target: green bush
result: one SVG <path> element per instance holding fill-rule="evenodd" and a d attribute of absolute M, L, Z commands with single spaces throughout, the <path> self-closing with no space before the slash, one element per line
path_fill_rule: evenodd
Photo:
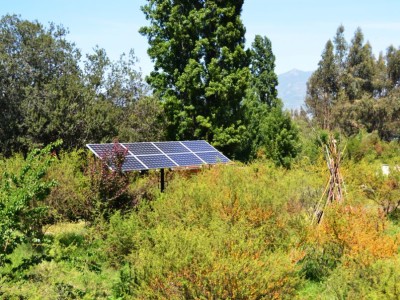
<path fill-rule="evenodd" d="M 290 170 L 277 167 L 271 162 L 260 160 L 248 165 L 238 164 L 205 168 L 195 173 L 175 172 L 169 179 L 165 194 L 157 191 L 157 173 L 150 172 L 147 176 L 130 178 L 126 191 L 136 204 L 129 209 L 110 206 L 107 219 L 101 216 L 94 222 L 58 223 L 43 227 L 47 243 L 41 257 L 35 254 L 35 246 L 30 244 L 19 245 L 8 257 L 13 263 L 1 267 L 0 292 L 2 298 L 41 299 L 137 299 L 284 299 L 381 298 L 386 294 L 396 299 L 398 256 L 398 240 L 396 236 L 400 230 L 396 223 L 390 223 L 367 196 L 363 187 L 373 179 L 376 191 L 385 189 L 385 180 L 376 180 L 375 172 L 381 163 L 375 159 L 372 165 L 367 156 L 356 163 L 352 160 L 343 163 L 342 170 L 346 185 L 345 204 L 327 207 L 322 223 L 317 226 L 311 225 L 313 209 L 320 200 L 329 177 L 325 161 L 319 157 L 315 161 L 299 160 Z M 99 190 L 90 190 L 89 176 L 80 169 L 80 153 L 60 153 L 61 161 L 55 161 L 47 178 L 53 178 L 61 174 L 70 179 L 59 183 L 70 187 L 59 187 L 59 197 L 71 197 L 68 201 L 48 202 L 59 204 L 65 212 L 69 206 L 80 207 L 74 195 L 89 193 L 91 203 Z M 13 168 L 6 160 L 0 168 Z M 73 192 L 75 186 L 83 189 Z M 395 158 L 389 164 L 394 165 Z"/>
<path fill-rule="evenodd" d="M 348 265 L 344 265 L 334 271 L 324 285 L 322 295 L 327 299 L 398 299 L 400 296 L 400 270 L 399 257 L 387 260 L 379 260 L 370 266 L 366 267 L 361 266 L 356 263 L 351 263 Z"/>
<path fill-rule="evenodd" d="M 294 216 L 298 211 L 292 207 L 293 215 L 287 213 L 285 199 L 301 197 L 293 194 L 293 186 L 298 183 L 291 179 L 288 171 L 276 168 L 264 162 L 260 162 L 250 167 L 235 166 L 231 167 L 215 167 L 194 177 L 175 178 L 170 184 L 165 194 L 155 201 L 139 207 L 137 212 L 124 217 L 119 214 L 112 215 L 106 231 L 105 245 L 112 261 L 130 264 L 130 269 L 123 272 L 132 275 L 128 291 L 137 298 L 231 298 L 254 299 L 262 297 L 269 298 L 290 298 L 294 296 L 301 281 L 300 268 L 296 263 L 303 255 L 300 248 L 296 247 L 306 233 L 304 215 Z"/>
<path fill-rule="evenodd" d="M 49 195 L 51 188 L 55 185 L 55 181 L 46 181 L 45 178 L 50 164 L 54 161 L 54 157 L 50 152 L 53 147 L 59 145 L 59 143 L 52 144 L 41 150 L 35 150 L 30 153 L 17 174 L 6 171 L 3 175 L 0 185 L 0 266 L 9 261 L 7 256 L 13 252 L 17 246 L 23 243 L 31 243 L 35 245 L 40 245 L 43 238 L 42 225 L 46 215 L 47 209 L 44 205 L 45 198 Z"/>
<path fill-rule="evenodd" d="M 54 221 L 76 221 L 82 219 L 88 219 L 91 214 L 92 208 L 91 204 L 88 200 L 89 188 L 89 179 L 84 173 L 84 169 L 87 162 L 87 156 L 85 151 L 81 150 L 66 152 L 61 152 L 59 155 L 59 159 L 55 161 L 49 170 L 48 177 L 57 181 L 58 185 L 52 189 L 50 195 L 46 198 L 45 202 L 49 209 L 49 217 Z"/>

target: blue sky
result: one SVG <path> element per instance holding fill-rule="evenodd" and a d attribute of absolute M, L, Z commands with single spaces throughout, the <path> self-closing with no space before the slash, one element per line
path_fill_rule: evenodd
<path fill-rule="evenodd" d="M 361 27 L 365 37 L 371 44 L 376 56 L 381 51 L 385 51 L 389 45 L 400 46 L 400 0 L 383 0 L 379 1 L 363 0 L 338 0 L 334 1 L 318 0 L 245 0 L 242 16 L 243 22 L 247 30 L 246 37 L 249 46 L 257 33 L 271 39 L 274 53 L 276 57 L 276 73 L 280 74 L 295 68 L 306 71 L 310 71 L 316 69 L 322 51 L 327 40 L 333 37 L 339 24 L 344 24 L 346 39 L 350 41 L 357 27 Z M 148 24 L 139 8 L 147 2 L 142 0 L 0 0 L 0 15 L 11 14 L 19 14 L 23 19 L 36 20 L 46 25 L 51 21 L 56 24 L 60 24 L 69 29 L 68 39 L 76 43 L 83 53 L 91 52 L 95 45 L 105 48 L 109 56 L 115 60 L 123 53 L 133 48 L 140 61 L 138 65 L 146 75 L 152 70 L 152 65 L 147 55 L 147 40 L 137 32 L 139 28 Z"/>

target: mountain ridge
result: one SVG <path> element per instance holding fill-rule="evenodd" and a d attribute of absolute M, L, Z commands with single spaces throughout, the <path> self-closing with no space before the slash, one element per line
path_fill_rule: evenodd
<path fill-rule="evenodd" d="M 307 82 L 311 75 L 312 75 L 313 71 L 305 71 L 299 70 L 295 68 L 287 72 L 278 75 L 278 81 L 279 83 L 277 88 L 278 92 L 278 97 L 281 98 L 284 104 L 284 108 L 290 110 L 297 110 L 305 106 L 304 102 L 306 94 L 307 88 Z"/>

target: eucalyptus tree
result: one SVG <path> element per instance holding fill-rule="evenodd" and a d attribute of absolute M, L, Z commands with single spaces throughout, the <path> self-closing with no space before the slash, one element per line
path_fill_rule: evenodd
<path fill-rule="evenodd" d="M 361 29 L 358 27 L 351 42 L 346 62 L 346 67 L 348 76 L 345 83 L 347 95 L 350 101 L 361 98 L 364 94 L 373 95 L 373 86 L 372 82 L 375 74 L 375 59 L 372 52 L 372 48 L 368 41 L 364 45 L 364 36 Z"/>
<path fill-rule="evenodd" d="M 391 82 L 393 87 L 399 87 L 400 85 L 400 47 L 397 49 L 392 45 L 388 47 L 386 55 L 387 65 L 388 76 Z"/>
<path fill-rule="evenodd" d="M 308 110 L 312 115 L 317 124 L 324 129 L 330 129 L 332 125 L 332 109 L 336 101 L 339 89 L 339 71 L 335 56 L 333 43 L 329 40 L 326 44 L 320 60 L 318 64 L 318 68 L 311 76 L 307 84 L 307 93 L 305 102 Z"/>

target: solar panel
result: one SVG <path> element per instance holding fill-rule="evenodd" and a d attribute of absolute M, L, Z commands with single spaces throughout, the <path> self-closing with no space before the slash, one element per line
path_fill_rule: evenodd
<path fill-rule="evenodd" d="M 147 166 L 148 169 L 167 168 L 173 167 L 177 167 L 177 164 L 176 164 L 169 158 L 165 155 L 161 154 L 163 155 L 149 155 L 139 156 L 138 158 L 143 164 Z"/>
<path fill-rule="evenodd" d="M 104 158 L 106 156 L 111 154 L 114 146 L 114 144 L 88 144 L 87 147 L 95 154 L 100 158 Z"/>
<path fill-rule="evenodd" d="M 208 164 L 222 163 L 226 163 L 229 162 L 229 159 L 219 152 L 216 151 L 212 152 L 200 152 L 196 154 L 204 161 Z"/>
<path fill-rule="evenodd" d="M 155 142 L 154 145 L 158 147 L 161 151 L 167 154 L 174 153 L 190 153 L 190 150 L 180 143 L 178 142 Z"/>
<path fill-rule="evenodd" d="M 196 141 L 152 142 L 101 144 L 87 144 L 87 147 L 98 157 L 102 159 L 108 158 L 116 151 L 125 155 L 125 159 L 122 167 L 122 171 L 143 170 L 165 168 L 186 167 L 191 166 L 200 166 L 205 164 L 226 163 L 231 162 L 228 158 L 205 141 L 201 140 Z M 110 168 L 115 168 L 111 164 Z"/>
<path fill-rule="evenodd" d="M 203 162 L 198 156 L 193 153 L 183 153 L 179 154 L 171 154 L 168 156 L 180 166 L 196 166 L 204 164 L 204 160 Z"/>
<path fill-rule="evenodd" d="M 182 141 L 182 144 L 186 146 L 188 148 L 193 152 L 213 151 L 217 151 L 216 149 L 205 141 L 203 140 L 197 140 L 195 141 Z"/>
<path fill-rule="evenodd" d="M 158 154 L 162 154 L 162 152 L 152 143 L 148 142 L 145 142 L 141 143 L 123 143 L 124 146 L 134 155 L 143 155 Z"/>
<path fill-rule="evenodd" d="M 141 170 L 146 169 L 146 168 L 139 160 L 132 156 L 126 156 L 122 166 L 122 171 Z"/>

